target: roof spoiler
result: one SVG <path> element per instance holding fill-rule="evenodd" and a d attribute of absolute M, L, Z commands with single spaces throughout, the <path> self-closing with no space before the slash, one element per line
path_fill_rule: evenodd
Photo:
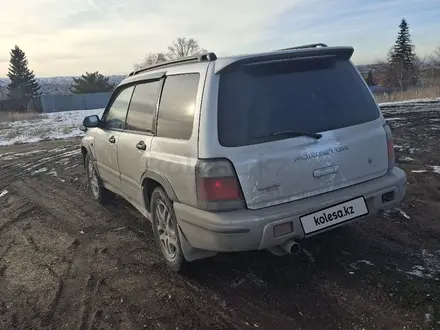
<path fill-rule="evenodd" d="M 345 60 L 349 60 L 354 52 L 354 47 L 326 47 L 312 48 L 308 47 L 287 49 L 274 52 L 252 55 L 222 63 L 216 63 L 216 73 L 218 73 L 230 70 L 238 66 L 276 62 L 321 58 L 336 57 Z"/>

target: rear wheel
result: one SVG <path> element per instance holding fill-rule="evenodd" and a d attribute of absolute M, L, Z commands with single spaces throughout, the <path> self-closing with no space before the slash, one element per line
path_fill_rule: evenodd
<path fill-rule="evenodd" d="M 88 191 L 92 196 L 95 200 L 102 204 L 104 204 L 109 201 L 111 197 L 111 193 L 106 189 L 102 186 L 101 181 L 98 175 L 94 164 L 89 155 L 87 154 L 85 157 L 86 172 L 88 181 Z"/>
<path fill-rule="evenodd" d="M 163 256 L 168 267 L 175 272 L 180 272 L 183 266 L 186 262 L 182 252 L 178 231 L 178 226 L 173 206 L 165 191 L 160 186 L 153 191 L 151 199 L 151 213 L 153 225 L 153 230 L 157 244 Z"/>

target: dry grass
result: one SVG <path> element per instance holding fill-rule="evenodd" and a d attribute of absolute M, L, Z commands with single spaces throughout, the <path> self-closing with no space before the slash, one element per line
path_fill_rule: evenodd
<path fill-rule="evenodd" d="M 23 113 L 19 112 L 0 112 L 0 122 L 11 122 L 27 120 L 36 120 L 46 118 L 46 116 L 42 114 L 34 112 L 27 112 Z"/>
<path fill-rule="evenodd" d="M 376 101 L 379 103 L 389 102 L 402 101 L 418 99 L 423 99 L 440 98 L 440 86 L 432 86 L 420 89 L 413 89 L 395 93 L 387 94 L 379 94 L 375 95 Z"/>

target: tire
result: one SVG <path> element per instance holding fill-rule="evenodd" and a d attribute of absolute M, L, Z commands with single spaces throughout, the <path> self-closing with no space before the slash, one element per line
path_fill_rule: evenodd
<path fill-rule="evenodd" d="M 168 267 L 173 271 L 178 273 L 182 271 L 186 262 L 186 261 L 183 255 L 178 232 L 178 226 L 173 206 L 171 201 L 164 190 L 160 186 L 153 191 L 151 199 L 151 211 L 153 230 L 156 242 L 157 245 Z"/>
<path fill-rule="evenodd" d="M 111 193 L 106 189 L 102 185 L 101 180 L 99 177 L 94 164 L 88 154 L 86 154 L 85 159 L 85 165 L 87 177 L 88 189 L 89 194 L 93 197 L 93 199 L 102 204 L 106 204 L 110 201 L 111 197 Z"/>

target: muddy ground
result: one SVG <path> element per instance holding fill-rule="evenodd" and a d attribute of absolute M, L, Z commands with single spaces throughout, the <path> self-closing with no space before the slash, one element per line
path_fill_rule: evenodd
<path fill-rule="evenodd" d="M 440 143 L 440 104 L 431 103 L 384 108 L 393 128 L 398 164 L 407 172 L 409 183 L 407 196 L 400 208 L 371 221 L 355 223 L 302 242 L 304 249 L 299 256 L 276 257 L 266 251 L 219 255 L 212 259 L 194 263 L 184 275 L 174 275 L 164 266 L 155 245 L 149 224 L 127 203 L 117 198 L 111 205 L 104 207 L 94 203 L 87 193 L 78 140 L 45 142 L 0 148 L 0 329 L 330 329 L 440 329 L 440 173 Z"/>

